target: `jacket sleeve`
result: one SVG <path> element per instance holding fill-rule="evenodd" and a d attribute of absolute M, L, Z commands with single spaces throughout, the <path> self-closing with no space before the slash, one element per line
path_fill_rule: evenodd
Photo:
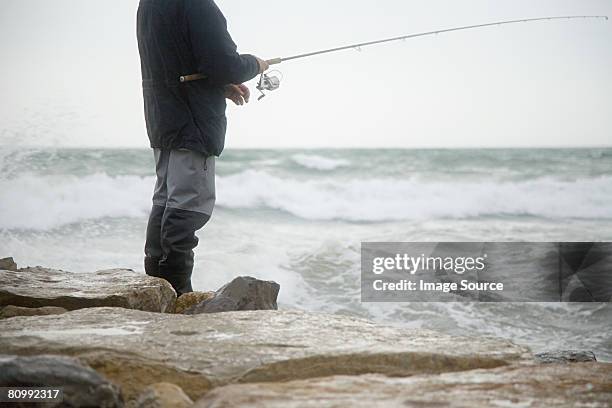
<path fill-rule="evenodd" d="M 259 74 L 259 64 L 254 56 L 247 54 L 238 54 L 236 45 L 228 32 L 226 19 L 213 0 L 185 0 L 185 21 L 189 40 L 190 40 L 198 71 L 206 75 L 210 84 L 217 85 L 238 84 L 248 81 Z"/>

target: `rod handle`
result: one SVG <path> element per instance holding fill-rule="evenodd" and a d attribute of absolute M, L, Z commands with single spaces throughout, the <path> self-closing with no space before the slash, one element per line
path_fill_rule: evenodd
<path fill-rule="evenodd" d="M 182 83 L 194 81 L 204 79 L 206 78 L 206 75 L 199 73 L 195 74 L 181 76 L 179 77 L 179 81 Z"/>
<path fill-rule="evenodd" d="M 283 61 L 282 58 L 276 58 L 265 61 L 270 65 L 275 65 L 279 64 Z"/>

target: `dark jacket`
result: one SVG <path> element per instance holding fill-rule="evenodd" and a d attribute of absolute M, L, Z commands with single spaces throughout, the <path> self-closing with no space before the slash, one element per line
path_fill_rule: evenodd
<path fill-rule="evenodd" d="M 250 80 L 258 74 L 259 67 L 256 58 L 248 54 L 240 55 L 228 32 L 225 18 L 213 0 L 140 0 L 137 17 L 137 32 L 142 74 L 146 124 L 151 147 L 169 149 L 186 149 L 198 151 L 210 155 L 220 155 L 224 146 L 226 127 L 224 86 L 231 83 L 238 84 Z M 186 83 L 180 83 L 179 76 L 200 73 L 207 75 L 207 79 Z"/>

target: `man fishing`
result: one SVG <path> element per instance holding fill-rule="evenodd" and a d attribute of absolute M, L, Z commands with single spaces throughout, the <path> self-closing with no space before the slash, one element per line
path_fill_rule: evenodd
<path fill-rule="evenodd" d="M 149 275 L 166 279 L 174 288 L 179 296 L 192 291 L 191 278 L 194 262 L 193 250 L 199 243 L 195 233 L 205 225 L 211 216 L 215 202 L 215 156 L 219 156 L 223 150 L 226 130 L 226 97 L 239 106 L 249 102 L 250 91 L 243 83 L 266 71 L 269 63 L 252 55 L 238 54 L 236 45 L 228 32 L 225 18 L 213 0 L 140 0 L 137 16 L 137 34 L 141 65 L 146 127 L 151 146 L 154 150 L 157 179 L 153 196 L 153 205 L 147 227 L 145 249 L 145 271 Z M 182 84 L 179 79 L 183 74 L 192 72 L 201 72 L 201 80 Z"/>

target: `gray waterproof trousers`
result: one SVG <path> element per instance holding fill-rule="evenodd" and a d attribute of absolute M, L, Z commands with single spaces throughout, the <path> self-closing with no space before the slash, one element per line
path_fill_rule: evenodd
<path fill-rule="evenodd" d="M 147 227 L 145 249 L 145 270 L 148 275 L 165 279 L 172 285 L 179 296 L 192 291 L 191 278 L 194 262 L 193 250 L 199 243 L 195 233 L 205 225 L 211 217 L 215 202 L 215 156 L 206 157 L 203 153 L 187 150 L 172 150 L 154 149 L 157 179 L 153 199 L 153 205 Z"/>

